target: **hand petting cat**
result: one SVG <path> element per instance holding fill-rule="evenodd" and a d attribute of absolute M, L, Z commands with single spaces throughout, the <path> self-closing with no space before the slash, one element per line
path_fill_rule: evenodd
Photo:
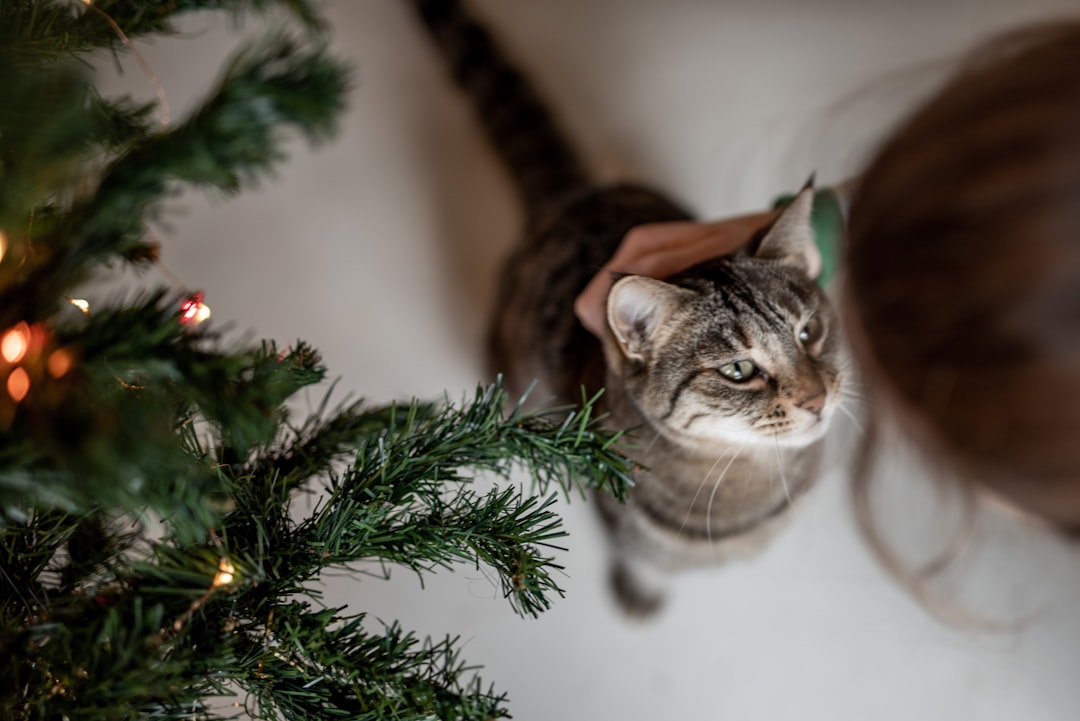
<path fill-rule="evenodd" d="M 756 232 L 774 220 L 779 211 L 771 210 L 712 222 L 683 221 L 645 224 L 635 227 L 627 233 L 612 257 L 593 278 L 575 301 L 575 312 L 584 327 L 599 338 L 606 330 L 606 306 L 608 291 L 620 275 L 631 274 L 663 279 L 687 269 L 702 261 L 731 253 L 749 241 Z"/>

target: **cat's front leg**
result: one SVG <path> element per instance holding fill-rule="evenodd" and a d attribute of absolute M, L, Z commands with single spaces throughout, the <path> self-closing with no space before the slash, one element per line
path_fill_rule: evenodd
<path fill-rule="evenodd" d="M 595 506 L 606 528 L 611 556 L 609 571 L 609 585 L 614 599 L 622 611 L 629 617 L 644 620 L 656 614 L 664 604 L 668 579 L 668 572 L 659 566 L 647 553 L 654 546 L 648 541 L 641 525 L 641 518 L 632 510 L 633 500 L 621 503 L 608 494 L 599 493 L 594 496 Z"/>
<path fill-rule="evenodd" d="M 665 602 L 668 582 L 668 574 L 648 561 L 619 553 L 611 564 L 609 582 L 615 599 L 622 611 L 632 618 L 643 620 L 651 617 L 657 613 Z"/>

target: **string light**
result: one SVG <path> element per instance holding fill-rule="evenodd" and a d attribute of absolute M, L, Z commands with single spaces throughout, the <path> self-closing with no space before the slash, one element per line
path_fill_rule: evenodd
<path fill-rule="evenodd" d="M 25 398 L 29 391 L 31 383 L 28 372 L 23 367 L 18 367 L 13 370 L 9 376 L 6 384 L 8 393 L 15 403 L 19 403 Z"/>
<path fill-rule="evenodd" d="M 5 332 L 0 341 L 0 356 L 9 363 L 14 364 L 20 362 L 25 356 L 29 348 L 31 337 L 30 328 L 26 322 L 21 322 Z"/>
<path fill-rule="evenodd" d="M 70 353 L 63 349 L 58 349 L 51 353 L 48 358 L 47 363 L 48 371 L 53 378 L 58 379 L 67 374 L 73 365 L 73 361 Z"/>
<path fill-rule="evenodd" d="M 211 317 L 211 310 L 207 305 L 200 303 L 198 305 L 194 320 L 194 324 L 200 324 Z"/>
<path fill-rule="evenodd" d="M 204 296 L 202 292 L 194 292 L 183 301 L 180 308 L 180 322 L 184 325 L 199 325 L 208 319 L 211 315 L 211 310 L 203 301 Z"/>
<path fill-rule="evenodd" d="M 25 399 L 36 379 L 41 379 L 46 371 L 55 379 L 61 378 L 69 372 L 74 364 L 74 359 L 70 352 L 61 348 L 51 348 L 50 334 L 43 324 L 20 322 L 0 334 L 0 360 L 14 367 L 7 374 L 4 386 L 9 396 L 17 405 Z M 12 406 L 4 403 L 0 409 L 0 427 L 10 424 Z"/>
<path fill-rule="evenodd" d="M 149 81 L 154 90 L 158 100 L 158 108 L 160 112 L 160 123 L 163 128 L 168 127 L 170 122 L 170 112 L 169 101 L 163 85 L 147 61 L 112 17 L 90 0 L 80 0 L 80 2 L 106 22 L 120 41 L 132 55 Z M 202 293 L 192 295 L 181 307 L 180 322 L 185 325 L 198 325 L 209 319 L 212 310 L 202 302 Z M 145 257 L 158 265 L 159 269 L 177 286 L 183 288 L 183 284 L 164 268 L 159 259 L 160 245 L 156 243 L 149 251 Z M 89 304 L 83 299 L 70 299 L 70 303 L 89 315 Z M 152 238 L 149 230 L 144 224 L 144 230 Z"/>
<path fill-rule="evenodd" d="M 178 618 L 173 622 L 173 630 L 179 632 L 194 614 L 212 595 L 217 590 L 234 582 L 236 570 L 227 557 L 222 557 L 219 562 L 218 570 L 206 592 L 192 603 L 190 607 Z"/>
<path fill-rule="evenodd" d="M 170 120 L 170 112 L 168 100 L 162 84 L 147 62 L 113 18 L 92 3 L 92 0 L 80 0 L 88 9 L 98 15 L 106 22 L 135 59 L 153 87 L 158 98 L 161 115 L 161 127 L 167 127 Z"/>
<path fill-rule="evenodd" d="M 223 557 L 220 561 L 217 573 L 212 582 L 212 587 L 217 588 L 222 586 L 231 584 L 234 580 L 235 568 L 227 558 Z"/>
<path fill-rule="evenodd" d="M 94 5 L 93 0 L 78 0 L 91 12 L 97 15 L 109 26 L 120 41 L 129 51 L 152 86 L 157 97 L 160 116 L 160 126 L 167 128 L 170 122 L 170 110 L 169 101 L 163 85 L 146 60 L 115 20 L 101 8 Z M 198 325 L 209 319 L 212 310 L 202 302 L 202 295 L 198 293 L 198 299 L 190 308 L 187 301 L 182 305 L 180 322 L 185 325 Z M 159 259 L 160 244 L 155 243 L 153 247 L 148 249 L 146 258 L 157 264 L 160 270 L 178 287 L 183 288 L 183 284 L 164 268 Z M 89 315 L 89 304 L 83 299 L 70 299 L 71 303 Z M 152 234 L 144 224 L 144 231 L 152 238 Z M 0 260 L 4 252 L 0 247 Z"/>
<path fill-rule="evenodd" d="M 127 382 L 119 376 L 114 376 L 123 388 L 130 390 L 142 390 L 146 387 L 136 384 Z"/>

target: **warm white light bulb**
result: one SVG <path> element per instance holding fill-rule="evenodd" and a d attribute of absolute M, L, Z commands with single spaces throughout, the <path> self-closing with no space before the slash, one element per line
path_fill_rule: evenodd
<path fill-rule="evenodd" d="M 29 348 L 31 336 L 29 326 L 23 321 L 5 332 L 0 339 L 0 356 L 9 363 L 14 364 L 20 362 L 25 356 Z"/>
<path fill-rule="evenodd" d="M 200 302 L 197 306 L 192 321 L 196 325 L 200 324 L 208 319 L 211 315 L 211 309 L 205 304 Z"/>
<path fill-rule="evenodd" d="M 219 569 L 212 582 L 212 587 L 217 588 L 221 586 L 230 584 L 234 581 L 235 568 L 228 559 L 223 557 L 219 564 Z"/>
<path fill-rule="evenodd" d="M 17 367 L 12 371 L 7 380 L 7 390 L 11 398 L 17 403 L 21 402 L 26 396 L 29 391 L 31 383 L 28 372 L 23 367 Z"/>

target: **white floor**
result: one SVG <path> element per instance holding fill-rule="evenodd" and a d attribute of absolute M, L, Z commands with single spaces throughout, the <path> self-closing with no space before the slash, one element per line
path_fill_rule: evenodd
<path fill-rule="evenodd" d="M 943 626 L 884 574 L 854 530 L 844 461 L 859 431 L 844 418 L 834 427 L 831 471 L 787 533 L 759 561 L 680 579 L 668 610 L 652 625 L 628 624 L 617 615 L 606 594 L 602 538 L 586 503 L 574 502 L 564 511 L 569 530 L 565 598 L 537 622 L 517 619 L 480 571 L 467 569 L 429 579 L 425 590 L 406 572 L 389 582 L 337 577 L 328 582 L 328 599 L 435 636 L 462 635 L 466 659 L 484 666 L 483 677 L 511 695 L 511 709 L 518 720 L 696 719 L 739 720 L 1077 719 L 1080 711 L 1080 554 L 1012 519 L 987 515 L 974 560 L 957 566 L 949 588 L 966 609 L 1019 621 L 1009 632 L 991 634 Z M 232 201 L 185 198 L 161 230 L 165 265 L 189 285 L 204 289 L 215 318 L 242 336 L 309 341 L 322 351 L 341 388 L 379 403 L 409 397 L 457 396 L 481 379 L 479 340 L 497 266 L 520 221 L 506 181 L 401 0 L 341 0 L 329 3 L 336 49 L 357 63 L 357 84 L 339 141 L 312 152 L 299 143 L 277 179 Z M 753 208 L 800 184 L 812 169 L 826 181 L 856 171 L 867 148 L 957 52 L 992 31 L 1027 20 L 1080 10 L 1076 0 L 669 0 L 649 3 L 629 0 L 477 0 L 476 5 L 536 78 L 603 174 L 641 177 L 668 189 L 707 217 Z M 180 116 L 210 83 L 231 41 L 228 32 L 202 21 L 194 38 L 158 43 L 144 51 Z M 897 455 L 881 482 L 890 490 L 885 525 L 913 544 L 935 520 L 920 473 Z M 149 96 L 146 80 L 131 61 L 118 85 Z"/>

